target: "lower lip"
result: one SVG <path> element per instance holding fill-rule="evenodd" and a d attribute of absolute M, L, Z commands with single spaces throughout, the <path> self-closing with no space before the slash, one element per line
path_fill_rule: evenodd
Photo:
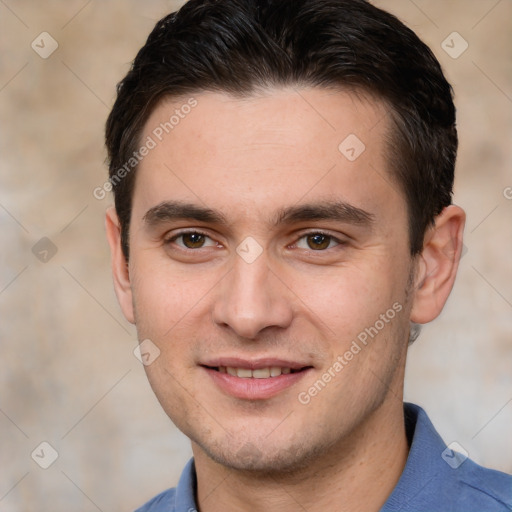
<path fill-rule="evenodd" d="M 309 372 L 309 368 L 302 371 L 278 376 L 261 379 L 253 378 L 241 378 L 217 371 L 209 368 L 203 367 L 218 387 L 225 393 L 236 398 L 250 400 L 264 400 L 272 397 L 292 386 L 305 376 Z"/>

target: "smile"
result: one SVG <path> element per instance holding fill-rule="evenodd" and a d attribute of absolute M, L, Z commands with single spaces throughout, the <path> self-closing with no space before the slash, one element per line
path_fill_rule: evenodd
<path fill-rule="evenodd" d="M 200 365 L 206 372 L 214 386 L 224 394 L 234 398 L 246 400 L 263 400 L 271 398 L 279 394 L 295 385 L 313 370 L 313 366 L 304 366 L 298 363 L 281 360 L 254 361 L 240 360 L 230 358 L 230 360 L 220 360 Z"/>
<path fill-rule="evenodd" d="M 278 377 L 281 375 L 286 375 L 292 373 L 300 372 L 302 369 L 297 370 L 287 367 L 273 366 L 255 369 L 245 368 L 238 368 L 232 367 L 220 366 L 212 368 L 212 369 L 222 373 L 241 378 L 249 378 L 262 379 Z"/>

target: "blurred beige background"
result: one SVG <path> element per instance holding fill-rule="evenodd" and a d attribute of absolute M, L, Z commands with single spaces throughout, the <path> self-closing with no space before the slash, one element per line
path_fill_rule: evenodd
<path fill-rule="evenodd" d="M 0 511 L 130 511 L 161 490 L 174 485 L 191 452 L 188 440 L 179 433 L 161 410 L 148 385 L 141 364 L 132 354 L 137 342 L 134 329 L 122 317 L 113 292 L 102 218 L 112 198 L 94 199 L 92 191 L 106 180 L 103 126 L 114 99 L 116 85 L 157 20 L 183 3 L 176 1 L 92 0 L 56 1 L 0 0 L 0 215 L 1 237 L 0 282 Z M 468 212 L 464 255 L 455 289 L 440 319 L 425 328 L 410 352 L 405 398 L 424 406 L 447 443 L 458 441 L 477 462 L 512 473 L 512 141 L 512 3 L 508 0 L 378 0 L 376 4 L 396 14 L 434 49 L 455 89 L 461 145 L 458 162 L 455 201 Z M 59 46 L 48 58 L 40 57 L 54 44 L 48 36 L 36 37 L 47 31 Z M 39 467 L 52 461 L 52 455 L 59 455 L 48 469 Z"/>

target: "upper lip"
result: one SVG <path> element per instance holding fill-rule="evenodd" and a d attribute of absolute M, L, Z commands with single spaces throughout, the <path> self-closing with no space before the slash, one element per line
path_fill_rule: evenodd
<path fill-rule="evenodd" d="M 289 369 L 298 370 L 313 366 L 304 362 L 300 362 L 278 358 L 272 358 L 244 359 L 236 357 L 220 357 L 218 358 L 210 359 L 200 363 L 200 365 L 214 368 L 219 367 L 227 367 L 249 369 L 253 370 L 258 369 L 272 367 L 291 368 Z"/>

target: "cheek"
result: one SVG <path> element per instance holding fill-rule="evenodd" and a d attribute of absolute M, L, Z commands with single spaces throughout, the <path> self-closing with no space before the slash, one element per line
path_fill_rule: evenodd
<path fill-rule="evenodd" d="M 384 313 L 391 308 L 394 302 L 403 300 L 403 291 L 396 284 L 393 274 L 397 269 L 387 268 L 382 261 L 380 265 L 370 265 L 364 264 L 341 267 L 329 270 L 324 269 L 293 276 L 293 283 L 291 287 L 304 305 L 303 312 L 310 312 L 311 320 L 330 338 L 335 337 L 341 349 L 346 342 L 351 341 L 358 333 L 373 324 L 379 319 L 379 315 Z"/>
<path fill-rule="evenodd" d="M 139 335 L 157 340 L 173 338 L 173 331 L 181 330 L 202 312 L 208 295 L 208 291 L 212 288 L 214 280 L 212 275 L 206 276 L 189 269 L 186 274 L 173 268 L 166 262 L 145 261 L 141 259 L 135 263 L 132 284 L 137 328 Z"/>

